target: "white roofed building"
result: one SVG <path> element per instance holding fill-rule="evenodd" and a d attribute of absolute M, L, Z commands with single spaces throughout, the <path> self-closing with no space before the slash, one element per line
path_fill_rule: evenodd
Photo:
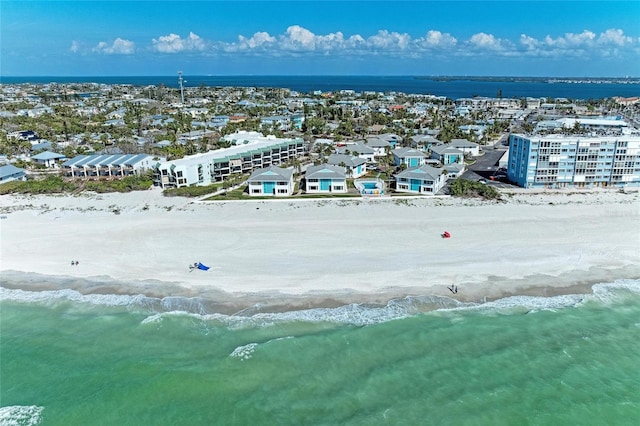
<path fill-rule="evenodd" d="M 271 135 L 265 137 L 257 132 L 239 132 L 235 134 L 226 136 L 227 140 L 235 144 L 231 147 L 188 156 L 183 158 L 160 163 L 154 168 L 155 172 L 154 184 L 163 188 L 168 188 L 190 186 L 205 186 L 213 183 L 223 181 L 231 175 L 250 173 L 257 169 L 280 165 L 305 153 L 305 146 L 302 138 L 277 138 Z"/>

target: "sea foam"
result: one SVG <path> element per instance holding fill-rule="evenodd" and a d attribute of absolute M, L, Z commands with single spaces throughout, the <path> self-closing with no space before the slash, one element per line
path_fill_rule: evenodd
<path fill-rule="evenodd" d="M 262 312 L 262 305 L 257 305 L 232 315 L 212 312 L 207 312 L 205 300 L 198 298 L 167 297 L 162 299 L 149 297 L 142 295 L 110 295 L 94 294 L 84 295 L 74 290 L 34 291 L 0 288 L 0 300 L 6 300 L 30 303 L 54 303 L 64 301 L 110 306 L 122 306 L 139 308 L 149 310 L 150 314 L 141 324 L 158 323 L 168 316 L 186 316 L 235 329 L 269 326 L 277 323 L 290 322 L 332 323 L 359 326 L 365 326 L 403 318 L 429 312 L 478 311 L 489 313 L 528 313 L 543 310 L 553 310 L 579 306 L 585 302 L 607 303 L 614 302 L 622 297 L 637 296 L 640 292 L 640 280 L 624 280 L 597 284 L 592 287 L 593 292 L 588 294 L 571 294 L 548 297 L 526 296 L 512 296 L 482 303 L 464 303 L 448 297 L 440 296 L 410 296 L 389 301 L 386 305 L 375 305 L 354 303 L 333 308 L 318 308 L 280 312 Z"/>
<path fill-rule="evenodd" d="M 29 291 L 18 289 L 7 289 L 0 286 L 0 299 L 14 301 L 30 303 L 40 303 L 66 301 L 108 306 L 123 306 L 137 304 L 143 304 L 148 298 L 143 295 L 88 294 L 84 295 L 77 291 L 70 289 L 35 291 Z"/>
<path fill-rule="evenodd" d="M 241 359 L 242 360 L 247 360 L 251 358 L 253 353 L 258 346 L 258 343 L 252 343 L 235 348 L 233 352 L 228 356 Z"/>
<path fill-rule="evenodd" d="M 41 415 L 44 407 L 37 406 L 33 405 L 34 406 L 12 406 L 0 407 L 0 426 L 30 426 L 37 425 L 41 420 Z"/>

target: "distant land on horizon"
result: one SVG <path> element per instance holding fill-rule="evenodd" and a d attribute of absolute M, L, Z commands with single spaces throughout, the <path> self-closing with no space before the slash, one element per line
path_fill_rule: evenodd
<path fill-rule="evenodd" d="M 486 97 L 540 97 L 582 99 L 599 99 L 615 97 L 640 97 L 640 78 L 582 77 L 537 77 L 515 76 L 462 76 L 390 75 L 386 76 L 378 75 L 190 75 L 182 73 L 182 82 L 185 88 L 207 87 L 241 87 L 284 88 L 301 93 L 308 93 L 316 91 L 327 92 L 350 90 L 357 92 L 394 92 L 442 96 L 454 99 L 479 96 Z M 141 87 L 153 86 L 178 87 L 180 75 L 177 71 L 174 75 L 150 76 L 52 76 L 0 77 L 0 84 L 32 84 L 36 85 L 57 84 L 84 84 L 127 85 Z"/>
<path fill-rule="evenodd" d="M 594 77 L 566 76 L 562 77 L 558 76 L 490 76 L 468 75 L 419 75 L 405 74 L 374 75 L 362 74 L 359 75 L 343 74 L 229 74 L 184 74 L 183 77 L 236 78 L 247 78 L 251 77 L 260 78 L 270 78 L 270 77 L 281 78 L 395 78 L 400 77 L 439 81 L 454 81 L 458 80 L 479 81 L 507 81 L 522 82 L 531 81 L 536 82 L 552 80 L 555 81 L 605 81 L 618 82 L 623 81 L 640 83 L 640 77 L 625 76 L 623 77 Z M 0 84 L 2 79 L 22 79 L 35 78 L 39 79 L 52 78 L 59 78 L 70 79 L 74 78 L 83 79 L 98 78 L 102 79 L 113 78 L 170 78 L 174 76 L 170 74 L 133 74 L 131 75 L 14 75 L 10 76 L 4 75 L 0 75 Z"/>

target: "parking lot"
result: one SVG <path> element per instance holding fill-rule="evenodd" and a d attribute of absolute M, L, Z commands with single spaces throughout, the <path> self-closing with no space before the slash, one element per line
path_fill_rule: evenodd
<path fill-rule="evenodd" d="M 507 181 L 506 178 L 499 180 L 491 180 L 491 177 L 499 173 L 499 168 L 498 164 L 500 159 L 509 148 L 502 143 L 507 141 L 504 136 L 494 145 L 483 146 L 483 155 L 477 157 L 475 163 L 468 166 L 466 171 L 462 174 L 461 178 L 474 181 L 478 181 L 482 179 L 496 188 L 513 188 L 517 186 Z M 504 171 L 503 175 L 506 175 L 506 171 Z"/>

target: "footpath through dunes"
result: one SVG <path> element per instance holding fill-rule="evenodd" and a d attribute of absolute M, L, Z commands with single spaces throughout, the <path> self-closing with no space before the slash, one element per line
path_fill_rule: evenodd
<path fill-rule="evenodd" d="M 640 194 L 611 191 L 537 193 L 521 192 L 504 195 L 502 201 L 450 198 L 411 198 L 376 200 L 297 200 L 191 203 L 181 199 L 165 199 L 158 190 L 141 193 L 69 196 L 3 196 L 2 241 L 2 270 L 65 278 L 66 283 L 107 281 L 98 289 L 76 283 L 73 288 L 85 293 L 94 291 L 162 296 L 222 295 L 237 300 L 258 295 L 266 300 L 290 297 L 298 304 L 304 294 L 311 300 L 368 301 L 385 304 L 389 299 L 411 295 L 451 296 L 447 286 L 458 285 L 457 301 L 475 301 L 519 294 L 553 295 L 577 284 L 594 284 L 592 277 L 604 277 L 606 281 L 640 276 L 634 269 L 640 265 Z M 189 269 L 196 261 L 212 267 L 207 271 Z M 449 240 L 440 237 L 444 229 L 452 232 Z M 80 264 L 70 267 L 70 260 L 77 260 Z"/>

